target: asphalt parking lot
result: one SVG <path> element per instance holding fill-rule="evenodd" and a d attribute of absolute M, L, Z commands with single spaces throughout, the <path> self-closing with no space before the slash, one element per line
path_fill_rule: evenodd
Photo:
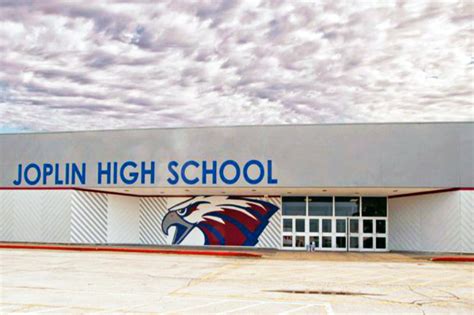
<path fill-rule="evenodd" d="M 208 313 L 237 314 L 343 314 L 347 313 L 434 314 L 472 314 L 474 310 L 474 264 L 464 263 L 435 263 L 424 260 L 392 260 L 390 255 L 373 260 L 355 259 L 337 260 L 309 259 L 289 259 L 288 253 L 283 259 L 277 255 L 260 258 L 231 258 L 204 256 L 95 252 L 85 252 L 3 249 L 0 253 L 0 313 L 18 312 L 23 313 L 143 313 L 178 314 L 187 313 L 204 314 Z"/>

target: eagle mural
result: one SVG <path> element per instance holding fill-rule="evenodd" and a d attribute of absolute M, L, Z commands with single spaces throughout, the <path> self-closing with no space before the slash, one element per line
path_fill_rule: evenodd
<path fill-rule="evenodd" d="M 197 196 L 186 200 L 170 207 L 162 222 L 162 230 L 167 236 L 171 227 L 175 228 L 172 244 L 177 245 L 182 243 L 192 235 L 201 234 L 198 238 L 200 241 L 190 242 L 194 245 L 222 245 L 245 246 L 253 246 L 257 244 L 259 236 L 268 224 L 271 217 L 278 209 L 277 206 L 266 201 L 250 198 L 226 196 Z"/>

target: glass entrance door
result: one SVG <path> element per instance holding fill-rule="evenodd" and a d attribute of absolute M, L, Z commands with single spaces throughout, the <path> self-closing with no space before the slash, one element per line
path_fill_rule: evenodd
<path fill-rule="evenodd" d="M 346 251 L 347 249 L 347 223 L 348 219 L 346 218 L 341 218 L 339 217 L 335 219 L 335 231 L 334 235 L 335 241 L 335 250 Z"/>
<path fill-rule="evenodd" d="M 303 217 L 285 217 L 283 220 L 283 244 L 282 244 L 284 248 L 289 248 L 304 249 L 306 245 L 306 219 Z"/>
<path fill-rule="evenodd" d="M 312 250 L 317 250 L 321 248 L 321 240 L 320 242 L 321 235 L 320 218 L 316 218 L 310 217 L 308 220 L 308 229 L 309 235 L 308 233 L 309 240 L 308 244 Z"/>
<path fill-rule="evenodd" d="M 282 247 L 286 249 L 340 251 L 387 251 L 388 246 L 387 241 L 388 237 L 387 204 L 385 197 L 283 197 L 282 228 Z"/>
<path fill-rule="evenodd" d="M 360 220 L 357 218 L 355 218 L 350 217 L 346 220 L 348 220 L 348 224 L 349 228 L 348 233 L 348 251 L 360 251 Z"/>
<path fill-rule="evenodd" d="M 363 225 L 362 236 L 362 249 L 368 251 L 372 250 L 375 251 L 387 251 L 387 218 L 362 218 Z"/>

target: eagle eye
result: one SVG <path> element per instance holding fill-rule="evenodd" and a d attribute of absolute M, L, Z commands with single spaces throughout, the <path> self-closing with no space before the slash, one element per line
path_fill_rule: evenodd
<path fill-rule="evenodd" d="M 184 207 L 186 208 L 183 208 L 177 211 L 177 213 L 181 216 L 185 216 L 187 213 L 188 207 Z"/>
<path fill-rule="evenodd" d="M 208 204 L 211 202 L 205 201 L 199 201 L 197 202 L 196 202 L 176 211 L 180 216 L 186 216 L 198 209 L 198 207 L 202 204 Z"/>

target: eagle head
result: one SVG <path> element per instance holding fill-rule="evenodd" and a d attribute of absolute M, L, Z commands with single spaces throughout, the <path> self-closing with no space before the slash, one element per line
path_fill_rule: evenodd
<path fill-rule="evenodd" d="M 190 198 L 171 207 L 163 219 L 162 224 L 162 230 L 167 236 L 170 227 L 174 226 L 176 228 L 172 243 L 176 245 L 181 243 L 189 234 L 193 230 L 198 228 L 203 235 L 205 241 L 204 245 L 223 245 L 246 246 L 253 246 L 258 242 L 258 238 L 268 223 L 270 218 L 278 209 L 277 205 L 261 200 L 241 197 L 223 196 L 199 196 Z"/>

